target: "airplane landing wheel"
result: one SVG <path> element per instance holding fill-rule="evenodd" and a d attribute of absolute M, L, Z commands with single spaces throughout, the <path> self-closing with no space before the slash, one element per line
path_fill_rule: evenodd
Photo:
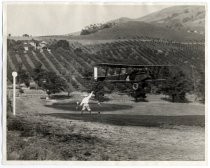
<path fill-rule="evenodd" d="M 132 85 L 133 90 L 138 90 L 139 86 L 139 84 L 137 83 L 133 83 L 133 87 Z"/>

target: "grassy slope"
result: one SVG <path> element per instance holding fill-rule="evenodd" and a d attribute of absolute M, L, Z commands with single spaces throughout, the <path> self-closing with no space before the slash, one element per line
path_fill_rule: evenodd
<path fill-rule="evenodd" d="M 144 21 L 150 23 L 159 23 L 166 26 L 173 26 L 170 28 L 175 29 L 177 29 L 176 25 L 173 25 L 173 21 L 174 22 L 181 24 L 183 27 L 180 28 L 190 29 L 193 30 L 204 31 L 205 25 L 205 6 L 189 6 L 185 5 L 187 6 L 176 6 L 167 8 L 162 10 L 137 19 L 137 20 L 142 21 Z"/>
<path fill-rule="evenodd" d="M 119 106 L 116 111 L 109 111 L 106 107 L 100 116 L 94 113 L 91 117 L 87 114 L 82 116 L 74 110 L 70 108 L 68 111 L 60 109 L 46 107 L 42 101 L 36 98 L 27 98 L 27 104 L 24 98 L 17 100 L 17 115 L 14 119 L 11 115 L 8 119 L 7 147 L 9 160 L 154 160 L 204 160 L 204 128 L 196 125 L 197 114 L 192 120 L 193 126 L 188 125 L 191 116 L 196 113 L 203 118 L 198 123 L 204 123 L 204 106 L 196 106 L 189 104 L 182 104 L 182 106 L 176 104 L 160 102 L 157 104 L 152 96 L 153 103 L 134 103 L 129 101 L 127 97 L 121 96 L 117 98 L 123 99 L 127 99 L 127 102 L 134 108 L 131 110 L 118 108 L 126 103 L 117 101 L 116 96 L 107 105 L 112 107 L 113 103 Z M 156 116 L 162 115 L 165 116 L 169 115 L 172 117 L 175 115 L 182 116 L 189 115 L 187 120 L 179 119 L 183 123 L 171 123 L 169 118 L 164 120 L 162 124 L 150 125 L 155 122 L 158 123 L 162 121 L 149 115 L 149 112 Z M 143 126 L 132 126 L 133 121 L 138 117 L 132 118 L 132 114 L 137 114 L 140 122 Z M 121 122 L 125 113 L 129 114 L 126 118 L 127 124 Z M 142 120 L 140 119 L 146 117 L 142 114 L 146 114 L 149 118 Z M 161 108 L 165 104 L 167 110 Z M 113 116 L 107 117 L 111 112 Z M 183 114 L 178 112 L 183 111 Z M 71 98 L 71 101 L 75 99 Z M 193 113 L 190 109 L 194 111 Z"/>
<path fill-rule="evenodd" d="M 141 37 L 142 38 L 148 37 L 153 38 L 157 38 L 170 40 L 175 41 L 182 41 L 197 40 L 199 41 L 204 39 L 204 36 L 198 34 L 192 33 L 188 33 L 185 31 L 176 31 L 169 29 L 166 28 L 162 26 L 157 26 L 153 24 L 137 21 L 127 21 L 129 22 L 119 24 L 111 28 L 104 29 L 98 32 L 88 35 L 83 35 L 71 37 L 71 39 L 90 39 L 94 40 L 115 39 L 129 39 Z"/>
<path fill-rule="evenodd" d="M 80 35 L 55 36 L 41 37 L 47 39 L 54 38 L 59 39 L 63 38 L 78 39 L 98 40 L 125 39 L 135 38 L 139 36 L 147 36 L 151 38 L 158 38 L 178 41 L 195 40 L 204 40 L 204 35 L 200 35 L 195 33 L 187 33 L 187 30 L 196 30 L 200 32 L 204 33 L 205 27 L 205 6 L 190 6 L 184 5 L 186 6 L 173 6 L 154 13 L 152 13 L 143 17 L 135 19 L 125 18 L 121 18 L 111 21 L 117 24 L 112 28 L 105 29 L 93 34 L 78 36 Z"/>

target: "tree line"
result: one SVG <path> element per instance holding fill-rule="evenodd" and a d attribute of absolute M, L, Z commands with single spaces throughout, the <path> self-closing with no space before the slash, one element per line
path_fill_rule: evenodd
<path fill-rule="evenodd" d="M 101 24 L 103 23 L 96 24 L 92 24 L 88 26 L 87 26 L 83 29 L 81 31 L 80 35 L 86 35 L 94 33 L 100 31 L 98 30 L 103 30 L 104 29 L 113 27 L 115 24 L 114 22 L 109 22 L 107 23 Z"/>

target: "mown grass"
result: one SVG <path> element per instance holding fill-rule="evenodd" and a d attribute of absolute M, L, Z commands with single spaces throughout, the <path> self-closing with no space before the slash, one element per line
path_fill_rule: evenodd
<path fill-rule="evenodd" d="M 205 125 L 204 123 L 205 117 L 202 112 L 203 108 L 191 105 L 175 104 L 159 104 L 145 103 L 137 104 L 135 103 L 127 105 L 123 103 L 115 104 L 101 104 L 108 111 L 101 111 L 101 114 L 96 113 L 95 105 L 91 104 L 94 110 L 91 116 L 85 112 L 82 116 L 79 111 L 74 111 L 75 104 L 58 103 L 53 106 L 45 106 L 42 100 L 32 98 L 30 99 L 18 99 L 17 104 L 17 114 L 14 118 L 12 112 L 8 112 L 7 119 L 7 159 L 10 160 L 115 160 L 170 160 L 195 160 L 204 158 L 204 131 Z M 115 111 L 112 111 L 111 107 L 114 106 Z"/>

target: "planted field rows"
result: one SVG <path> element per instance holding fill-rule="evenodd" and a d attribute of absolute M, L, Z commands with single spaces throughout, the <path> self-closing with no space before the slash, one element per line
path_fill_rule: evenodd
<path fill-rule="evenodd" d="M 68 50 L 61 48 L 56 49 L 49 52 L 47 50 L 42 53 L 36 50 L 28 51 L 26 54 L 22 53 L 16 53 L 8 50 L 8 71 L 17 70 L 17 66 L 18 68 L 22 62 L 22 67 L 31 73 L 34 67 L 40 63 L 41 63 L 43 68 L 49 71 L 52 71 L 65 78 L 69 81 L 71 87 L 77 90 L 80 89 L 85 89 L 85 83 L 83 77 L 84 73 L 88 72 L 92 72 L 94 64 L 103 62 L 110 63 L 142 64 L 149 65 L 156 64 L 175 65 L 179 67 L 187 70 L 189 73 L 192 65 L 193 65 L 196 71 L 200 72 L 204 72 L 205 67 L 205 50 L 204 45 L 200 44 L 185 44 L 169 42 L 163 42 L 155 40 L 149 40 L 145 41 L 136 39 L 131 39 L 129 40 L 122 40 L 104 43 L 83 45 L 78 42 L 70 43 L 70 49 Z"/>

